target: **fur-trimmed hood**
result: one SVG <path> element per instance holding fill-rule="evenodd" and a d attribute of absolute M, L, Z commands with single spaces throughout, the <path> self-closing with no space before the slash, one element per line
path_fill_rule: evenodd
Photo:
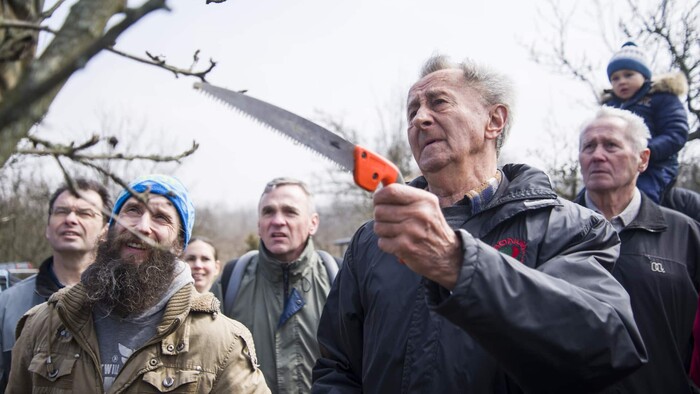
<path fill-rule="evenodd" d="M 652 77 L 651 84 L 650 94 L 662 92 L 671 93 L 681 97 L 686 94 L 688 90 L 688 83 L 685 75 L 681 72 L 674 72 L 672 73 L 667 73 Z M 599 101 L 602 104 L 614 97 L 612 89 L 605 89 L 600 96 Z"/>

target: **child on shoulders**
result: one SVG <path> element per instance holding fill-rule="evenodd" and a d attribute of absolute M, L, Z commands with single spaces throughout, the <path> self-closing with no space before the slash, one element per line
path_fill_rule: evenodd
<path fill-rule="evenodd" d="M 687 114 L 679 96 L 684 95 L 688 87 L 687 81 L 682 73 L 666 74 L 653 78 L 645 54 L 632 42 L 627 42 L 611 59 L 606 69 L 613 90 L 606 90 L 601 100 L 602 104 L 631 111 L 643 118 L 651 134 L 648 144 L 651 154 L 648 169 L 638 176 L 637 187 L 658 204 L 660 197 L 667 184 L 677 177 L 679 168 L 678 153 L 687 141 L 689 128 Z"/>

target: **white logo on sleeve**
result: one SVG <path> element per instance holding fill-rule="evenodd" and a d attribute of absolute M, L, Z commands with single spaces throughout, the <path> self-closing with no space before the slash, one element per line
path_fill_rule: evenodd
<path fill-rule="evenodd" d="M 666 273 L 666 272 L 663 266 L 660 262 L 651 261 L 651 270 L 654 272 L 662 273 Z"/>

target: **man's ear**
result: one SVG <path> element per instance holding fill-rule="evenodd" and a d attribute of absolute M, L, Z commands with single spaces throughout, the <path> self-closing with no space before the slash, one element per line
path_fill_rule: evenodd
<path fill-rule="evenodd" d="M 507 120 L 508 114 L 508 110 L 503 104 L 497 104 L 493 106 L 489 112 L 489 120 L 486 128 L 485 139 L 496 139 L 502 132 Z"/>
<path fill-rule="evenodd" d="M 317 232 L 319 224 L 320 224 L 320 218 L 318 214 L 319 213 L 313 213 L 311 216 L 311 225 L 309 231 L 309 236 L 313 235 Z"/>
<path fill-rule="evenodd" d="M 638 170 L 640 173 L 644 172 L 647 168 L 649 163 L 650 155 L 650 148 L 646 148 L 640 152 L 640 159 L 639 163 Z"/>
<path fill-rule="evenodd" d="M 109 230 L 109 224 L 105 224 L 99 234 L 98 238 L 98 242 L 105 241 Z"/>

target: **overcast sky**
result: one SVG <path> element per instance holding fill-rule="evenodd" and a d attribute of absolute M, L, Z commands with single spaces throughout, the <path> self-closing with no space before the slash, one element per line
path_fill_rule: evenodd
<path fill-rule="evenodd" d="M 591 114 L 581 103 L 592 99 L 588 90 L 530 61 L 526 44 L 544 41 L 534 4 L 542 2 L 512 0 L 478 1 L 357 0 L 344 2 L 324 0 L 229 0 L 222 4 L 205 5 L 205 0 L 170 1 L 172 12 L 159 11 L 147 17 L 121 37 L 116 48 L 140 55 L 145 51 L 166 56 L 171 64 L 189 66 L 193 52 L 199 48 L 202 67 L 212 57 L 218 64 L 207 80 L 213 84 L 236 90 L 247 89 L 248 94 L 270 102 L 308 118 L 317 120 L 321 111 L 362 132 L 369 142 L 379 126 L 378 110 L 405 97 L 407 88 L 414 82 L 422 62 L 433 53 L 443 53 L 458 59 L 468 57 L 491 65 L 512 77 L 519 91 L 515 128 L 506 148 L 519 161 L 538 163 L 525 152 L 548 141 L 543 131 L 554 113 L 566 133 L 576 133 L 576 126 Z M 128 61 L 109 53 L 102 53 L 71 78 L 52 106 L 43 131 L 59 139 L 103 130 L 102 124 L 124 122 L 143 131 L 138 150 L 147 153 L 152 146 L 184 151 L 196 139 L 201 149 L 175 173 L 190 188 L 197 204 L 224 204 L 231 207 L 254 206 L 265 183 L 275 176 L 293 176 L 312 182 L 328 162 L 192 89 L 194 78 L 175 78 L 168 72 Z"/>

